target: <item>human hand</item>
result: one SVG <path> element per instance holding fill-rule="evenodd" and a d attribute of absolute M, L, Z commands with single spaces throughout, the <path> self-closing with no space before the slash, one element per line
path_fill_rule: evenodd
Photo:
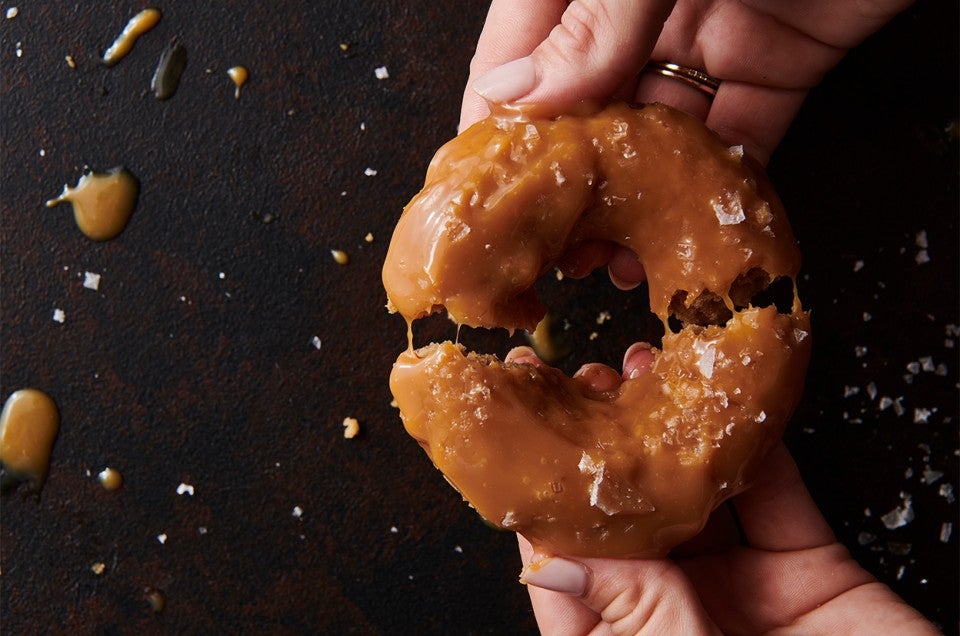
<path fill-rule="evenodd" d="M 795 465 L 782 443 L 769 454 L 760 482 L 712 515 L 705 531 L 663 560 L 569 559 L 535 556 L 529 543 L 519 538 L 524 567 L 522 579 L 527 584 L 538 623 L 543 634 L 629 634 L 790 633 L 939 634 L 928 621 L 860 567 L 837 541 L 805 489 Z"/>
<path fill-rule="evenodd" d="M 688 0 L 493 0 L 471 66 L 461 112 L 461 130 L 489 113 L 486 101 L 546 104 L 560 111 L 583 101 L 602 101 L 614 98 L 644 103 L 659 101 L 697 115 L 730 144 L 742 144 L 747 152 L 765 164 L 796 114 L 806 94 L 848 51 L 909 5 L 911 0 L 836 1 Z M 714 99 L 677 81 L 641 71 L 649 59 L 667 61 L 703 71 L 722 82 Z"/>

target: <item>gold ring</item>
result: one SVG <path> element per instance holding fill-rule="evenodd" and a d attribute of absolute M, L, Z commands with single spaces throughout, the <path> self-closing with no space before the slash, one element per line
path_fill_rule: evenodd
<path fill-rule="evenodd" d="M 712 97 L 715 96 L 720 85 L 721 81 L 700 70 L 682 66 L 674 63 L 668 62 L 649 61 L 643 70 L 648 70 L 670 78 L 676 79 L 685 83 L 703 92 Z"/>

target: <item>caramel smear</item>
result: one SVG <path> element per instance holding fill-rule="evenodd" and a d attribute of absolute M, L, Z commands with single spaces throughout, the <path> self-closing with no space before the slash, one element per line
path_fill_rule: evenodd
<path fill-rule="evenodd" d="M 0 415 L 0 462 L 2 466 L 4 487 L 11 483 L 27 482 L 32 490 L 40 490 L 47 475 L 53 445 L 59 428 L 59 412 L 53 400 L 44 392 L 34 389 L 20 389 L 9 396 Z"/>
<path fill-rule="evenodd" d="M 140 36 L 154 28 L 161 18 L 161 12 L 154 8 L 148 8 L 133 16 L 114 42 L 105 52 L 103 58 L 103 63 L 109 66 L 116 64 L 131 51 L 136 41 Z"/>
<path fill-rule="evenodd" d="M 249 78 L 249 70 L 243 66 L 234 66 L 227 70 L 227 74 L 235 86 L 235 99 L 239 99 L 241 94 L 241 88 L 245 85 Z"/>
<path fill-rule="evenodd" d="M 45 202 L 48 208 L 67 201 L 72 204 L 76 224 L 87 237 L 99 241 L 109 240 L 119 235 L 126 226 L 135 206 L 139 192 L 139 181 L 125 168 L 117 167 L 104 174 L 91 172 L 81 177 L 74 189 L 66 185 L 60 197 Z"/>

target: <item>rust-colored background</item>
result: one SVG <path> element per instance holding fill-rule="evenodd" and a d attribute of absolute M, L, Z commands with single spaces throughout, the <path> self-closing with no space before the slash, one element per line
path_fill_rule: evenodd
<path fill-rule="evenodd" d="M 534 629 L 512 536 L 488 529 L 445 483 L 400 425 L 386 385 L 390 364 L 406 342 L 403 322 L 385 312 L 379 272 L 395 218 L 419 185 L 434 148 L 454 134 L 467 66 L 486 11 L 484 4 L 354 0 L 350 2 L 167 2 L 162 20 L 121 63 L 107 70 L 97 60 L 141 3 L 3 2 L 0 6 L 2 257 L 1 395 L 29 385 L 51 393 L 63 413 L 49 478 L 40 498 L 15 494 L 2 499 L 0 629 L 7 634 L 222 633 L 530 633 Z M 815 349 L 806 396 L 787 437 L 812 490 L 841 539 L 863 564 L 951 634 L 957 631 L 958 506 L 943 488 L 958 485 L 958 316 L 957 3 L 920 3 L 848 57 L 812 95 L 770 166 L 806 255 L 801 292 L 815 320 Z M 96 244 L 79 233 L 67 208 L 42 206 L 88 166 L 101 170 L 123 164 L 142 180 L 142 192 L 130 225 L 117 240 Z M 568 368 L 589 357 L 615 364 L 633 335 L 635 295 L 615 293 L 598 279 L 557 292 L 586 350 Z M 176 35 L 190 56 L 178 94 L 162 103 L 145 93 L 162 49 Z M 916 520 L 890 531 L 880 517 L 900 504 L 909 495 Z M 94 476 L 107 465 L 121 470 L 126 482 L 117 493 L 102 490 Z M 224 71 L 239 63 L 252 73 L 239 102 Z M 166 608 L 153 614 L 144 598 L 145 587 L 164 591 Z M 348 415 L 361 420 L 361 436 L 343 440 L 341 422 Z M 930 262 L 917 265 L 916 235 L 926 231 Z M 908 364 L 928 356 L 944 371 L 908 372 Z M 102 274 L 99 291 L 82 287 L 84 271 Z M 350 265 L 337 266 L 328 250 L 347 250 Z M 903 413 L 879 407 L 883 396 L 899 400 Z M 425 331 L 451 337 L 453 328 L 437 323 Z M 593 319 L 605 308 L 613 318 L 598 328 Z M 947 543 L 939 541 L 944 522 L 955 524 Z M 194 486 L 193 496 L 175 492 L 181 482 Z M 926 422 L 914 422 L 917 408 L 931 411 Z M 55 307 L 67 314 L 63 325 L 52 320 Z"/>

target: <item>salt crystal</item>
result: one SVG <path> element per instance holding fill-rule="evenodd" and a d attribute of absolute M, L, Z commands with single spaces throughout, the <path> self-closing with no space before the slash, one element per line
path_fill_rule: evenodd
<path fill-rule="evenodd" d="M 853 270 L 854 272 L 858 272 L 863 269 L 864 265 L 864 261 L 861 259 L 862 260 L 858 260 L 854 263 Z"/>
<path fill-rule="evenodd" d="M 716 216 L 721 226 L 738 224 L 744 221 L 746 218 L 738 193 L 725 192 L 722 196 L 722 201 L 711 200 L 711 202 Z"/>
<path fill-rule="evenodd" d="M 361 131 L 365 131 L 366 130 L 366 126 L 365 122 L 361 122 L 359 126 L 359 128 Z"/>
<path fill-rule="evenodd" d="M 914 408 L 914 414 L 913 423 L 928 423 L 929 419 L 933 412 L 929 409 L 920 407 Z"/>
<path fill-rule="evenodd" d="M 702 375 L 707 379 L 711 379 L 713 374 L 716 357 L 715 343 L 710 342 L 706 343 L 696 340 L 693 347 L 695 352 L 699 354 L 698 367 Z"/>
<path fill-rule="evenodd" d="M 315 349 L 320 350 L 322 345 L 322 343 L 321 339 L 317 336 L 313 336 L 311 340 L 311 344 L 313 345 Z"/>
<path fill-rule="evenodd" d="M 897 571 L 896 576 L 896 580 L 902 580 L 902 579 L 904 575 L 906 566 L 904 565 L 900 565 Z"/>
<path fill-rule="evenodd" d="M 913 477 L 914 471 L 912 467 L 908 467 L 904 472 L 904 479 L 909 479 Z"/>
<path fill-rule="evenodd" d="M 910 496 L 901 492 L 902 504 L 881 517 L 882 522 L 887 529 L 895 529 L 906 525 L 915 519 L 915 514 L 912 507 L 912 500 Z"/>
<path fill-rule="evenodd" d="M 937 365 L 937 366 L 934 372 L 937 376 L 943 377 L 947 376 L 948 372 L 948 368 L 945 363 L 941 363 Z"/>
<path fill-rule="evenodd" d="M 83 287 L 89 289 L 94 290 L 98 290 L 101 278 L 100 274 L 87 271 L 84 274 Z"/>
<path fill-rule="evenodd" d="M 924 249 L 928 247 L 928 239 L 926 231 L 922 230 L 916 234 L 915 239 L 915 245 L 920 248 L 924 248 Z"/>
<path fill-rule="evenodd" d="M 195 491 L 193 486 L 185 483 L 181 483 L 177 488 L 176 491 L 178 495 L 189 494 L 187 495 L 193 496 Z"/>
<path fill-rule="evenodd" d="M 864 546 L 868 545 L 873 542 L 877 539 L 876 535 L 865 531 L 861 531 L 858 535 L 857 540 L 859 545 Z"/>
<path fill-rule="evenodd" d="M 198 533 L 201 535 L 205 535 L 209 532 L 208 531 L 207 527 L 203 526 L 199 526 L 198 529 Z"/>
<path fill-rule="evenodd" d="M 906 365 L 906 369 L 912 374 L 918 374 L 921 369 L 920 362 L 912 361 Z"/>
<path fill-rule="evenodd" d="M 854 352 L 856 357 L 861 358 L 865 356 L 868 352 L 868 347 L 866 346 L 859 345 L 854 347 Z"/>
<path fill-rule="evenodd" d="M 943 522 L 941 526 L 940 532 L 939 539 L 942 543 L 948 543 L 950 539 L 952 533 L 952 529 L 953 525 L 952 522 Z"/>
<path fill-rule="evenodd" d="M 302 507 L 298 505 L 293 508 L 292 512 L 292 516 L 295 518 L 301 518 L 304 512 Z"/>
<path fill-rule="evenodd" d="M 878 391 L 875 383 L 871 381 L 867 384 L 866 391 L 871 400 L 877 399 L 876 398 Z"/>
<path fill-rule="evenodd" d="M 945 348 L 949 348 L 951 349 L 955 347 L 955 341 L 949 338 L 944 340 L 944 346 Z"/>
<path fill-rule="evenodd" d="M 938 494 L 946 499 L 948 503 L 953 503 L 955 499 L 954 495 L 954 491 L 953 487 L 951 483 L 943 483 L 939 488 Z"/>
<path fill-rule="evenodd" d="M 160 544 L 165 544 L 166 541 L 168 537 L 168 535 L 164 533 L 157 535 L 157 539 Z"/>
<path fill-rule="evenodd" d="M 53 320 L 61 324 L 63 324 L 66 318 L 65 313 L 62 309 L 55 308 L 53 314 Z"/>
<path fill-rule="evenodd" d="M 932 484 L 939 480 L 945 474 L 941 471 L 934 470 L 927 464 L 924 469 L 922 477 L 921 482 L 925 484 Z"/>
<path fill-rule="evenodd" d="M 375 176 L 378 174 L 377 170 L 369 167 L 368 167 L 364 170 L 364 174 L 367 176 Z M 345 195 L 345 192 L 341 194 Z"/>
<path fill-rule="evenodd" d="M 607 321 L 611 319 L 611 315 L 609 311 L 601 311 L 596 319 L 596 324 L 601 325 Z"/>
<path fill-rule="evenodd" d="M 463 552 L 463 550 L 461 546 L 457 545 L 455 546 L 454 547 L 454 551 L 458 553 L 458 554 L 462 554 Z"/>
<path fill-rule="evenodd" d="M 902 404 L 903 396 L 898 396 L 894 401 L 893 405 L 894 411 L 897 416 L 903 416 L 905 412 L 905 408 Z"/>
<path fill-rule="evenodd" d="M 375 77 L 380 80 L 389 79 L 389 74 L 388 70 L 385 66 L 381 66 L 374 69 Z"/>
<path fill-rule="evenodd" d="M 765 421 L 766 417 L 767 417 L 765 411 L 761 411 L 755 418 L 756 423 L 761 423 Z"/>
<path fill-rule="evenodd" d="M 868 312 L 863 312 L 863 316 L 862 317 L 864 322 L 868 322 L 873 319 L 872 318 L 872 314 Z"/>
<path fill-rule="evenodd" d="M 398 528 L 395 526 L 391 526 L 390 531 L 390 533 L 395 534 L 399 533 L 398 532 Z"/>
<path fill-rule="evenodd" d="M 17 7 L 11 7 L 7 9 L 6 13 L 6 17 L 8 20 L 11 19 L 15 18 L 18 14 L 19 10 Z"/>
<path fill-rule="evenodd" d="M 846 398 L 859 394 L 861 388 L 857 386 L 844 386 L 844 393 L 843 397 Z"/>
<path fill-rule="evenodd" d="M 945 326 L 945 335 L 955 337 L 960 336 L 960 325 L 955 324 L 951 323 L 946 325 Z"/>
<path fill-rule="evenodd" d="M 915 262 L 919 265 L 927 263 L 931 260 L 928 253 L 926 249 L 922 249 L 916 254 L 915 258 Z"/>
<path fill-rule="evenodd" d="M 925 356 L 918 359 L 922 366 L 922 370 L 927 372 L 931 372 L 935 370 L 935 366 L 931 356 Z"/>

